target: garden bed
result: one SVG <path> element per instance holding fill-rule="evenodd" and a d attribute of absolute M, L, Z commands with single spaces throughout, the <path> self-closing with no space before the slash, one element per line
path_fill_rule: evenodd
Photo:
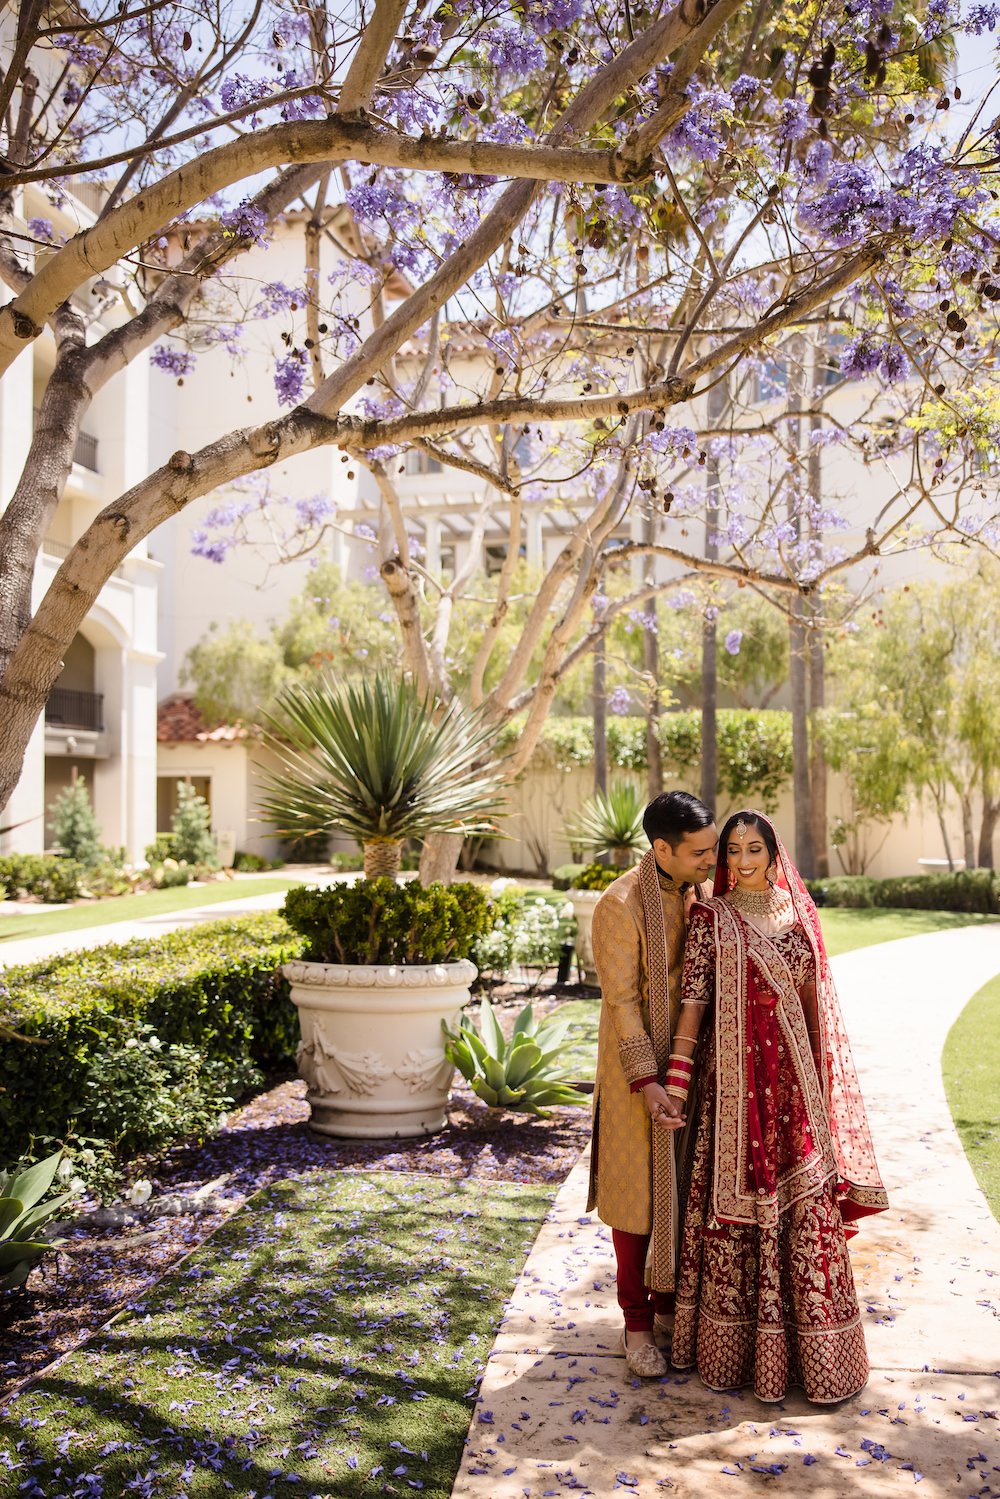
<path fill-rule="evenodd" d="M 487 1109 L 463 1084 L 454 1090 L 448 1127 L 436 1135 L 412 1140 L 350 1141 L 310 1134 L 304 1084 L 298 1079 L 279 1080 L 232 1115 L 218 1135 L 202 1143 L 181 1143 L 168 1150 L 156 1163 L 135 1163 L 154 1183 L 153 1203 L 165 1196 L 186 1199 L 208 1184 L 215 1184 L 207 1212 L 189 1211 L 154 1217 L 136 1214 L 135 1222 L 118 1227 L 93 1223 L 68 1230 L 66 1246 L 33 1271 L 26 1292 L 8 1298 L 9 1321 L 0 1338 L 0 1388 L 8 1390 L 95 1332 L 114 1312 L 140 1296 L 176 1263 L 219 1227 L 253 1193 L 280 1180 L 316 1178 L 319 1172 L 347 1169 L 426 1173 L 443 1177 L 558 1186 L 576 1162 L 591 1133 L 588 1107 L 559 1109 L 548 1119 L 530 1119 Z"/>

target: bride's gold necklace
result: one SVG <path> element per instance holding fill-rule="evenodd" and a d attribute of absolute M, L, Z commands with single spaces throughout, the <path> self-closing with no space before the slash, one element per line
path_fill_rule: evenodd
<path fill-rule="evenodd" d="M 748 889 L 737 885 L 727 892 L 727 899 L 739 910 L 748 915 L 763 917 L 776 917 L 784 913 L 788 899 L 786 892 L 770 884 L 763 890 Z"/>

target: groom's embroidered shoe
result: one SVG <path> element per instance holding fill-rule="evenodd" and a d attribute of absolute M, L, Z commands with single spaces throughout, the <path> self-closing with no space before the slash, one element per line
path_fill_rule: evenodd
<path fill-rule="evenodd" d="M 640 1377 L 647 1378 L 664 1377 L 668 1372 L 667 1361 L 660 1349 L 651 1343 L 645 1343 L 630 1348 L 627 1344 L 626 1335 L 623 1331 L 619 1351 L 625 1358 L 627 1366 L 630 1372 Z"/>

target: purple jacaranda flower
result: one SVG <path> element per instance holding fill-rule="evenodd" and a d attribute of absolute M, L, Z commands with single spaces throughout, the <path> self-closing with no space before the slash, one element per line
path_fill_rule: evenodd
<path fill-rule="evenodd" d="M 321 494 L 317 494 L 306 498 L 300 498 L 295 501 L 295 511 L 297 520 L 300 526 L 305 527 L 317 526 L 321 524 L 336 512 L 336 508 L 329 498 Z"/>
<path fill-rule="evenodd" d="M 735 108 L 741 109 L 754 100 L 763 87 L 762 81 L 750 75 L 741 74 L 731 86 L 729 91 Z"/>
<path fill-rule="evenodd" d="M 713 162 L 721 155 L 733 109 L 733 98 L 726 90 L 716 87 L 704 89 L 694 80 L 688 88 L 689 107 L 680 121 L 668 135 L 668 140 L 679 149 L 685 151 L 695 160 L 701 162 Z"/>
<path fill-rule="evenodd" d="M 233 209 L 222 213 L 220 220 L 224 230 L 230 235 L 251 239 L 258 245 L 267 244 L 268 220 L 264 211 L 248 199 L 244 199 Z"/>
<path fill-rule="evenodd" d="M 831 143 L 827 140 L 817 139 L 811 143 L 806 153 L 805 162 L 805 178 L 808 184 L 818 184 L 825 180 L 829 172 L 833 156 L 833 149 Z"/>
<path fill-rule="evenodd" d="M 317 116 L 323 112 L 324 106 L 322 98 L 317 94 L 304 94 L 296 98 L 285 101 L 280 110 L 281 118 L 286 121 L 300 120 Z M 283 89 L 292 89 L 306 86 L 312 80 L 289 68 L 284 74 L 280 84 Z"/>
<path fill-rule="evenodd" d="M 524 11 L 525 18 L 529 26 L 539 35 L 546 35 L 559 30 L 564 30 L 578 20 L 583 10 L 582 0 L 526 0 Z"/>
<path fill-rule="evenodd" d="M 252 78 L 242 73 L 234 73 L 224 80 L 219 91 L 219 97 L 222 108 L 227 113 L 238 109 L 260 103 L 272 93 L 273 87 L 270 81 L 262 78 Z"/>
<path fill-rule="evenodd" d="M 866 333 L 845 345 L 840 357 L 839 366 L 841 373 L 848 378 L 863 378 L 879 371 L 889 383 L 895 383 L 905 378 L 909 371 L 909 364 L 904 350 L 897 344 L 876 339 Z"/>
<path fill-rule="evenodd" d="M 972 35 L 979 36 L 985 30 L 994 31 L 1000 23 L 1000 4 L 994 3 L 972 5 L 965 18 L 964 29 Z"/>
<path fill-rule="evenodd" d="M 809 133 L 811 126 L 808 102 L 801 97 L 786 101 L 783 105 L 779 125 L 779 140 L 784 144 L 800 140 Z"/>
<path fill-rule="evenodd" d="M 617 686 L 608 694 L 607 705 L 611 712 L 617 715 L 623 715 L 627 714 L 631 705 L 631 697 L 627 688 L 623 686 Z"/>
<path fill-rule="evenodd" d="M 196 357 L 191 351 L 179 349 L 172 349 L 159 344 L 152 352 L 150 356 L 150 364 L 155 367 L 173 375 L 177 378 L 181 378 L 192 372 L 196 364 Z"/>
<path fill-rule="evenodd" d="M 40 217 L 31 217 L 27 223 L 28 232 L 34 239 L 49 242 L 54 238 L 54 230 L 51 220 Z"/>
<path fill-rule="evenodd" d="M 743 636 L 743 631 L 735 629 L 728 632 L 725 638 L 724 644 L 726 652 L 732 656 L 737 656 L 740 652 Z"/>
<path fill-rule="evenodd" d="M 281 405 L 292 405 L 299 401 L 303 393 L 306 357 L 303 351 L 296 349 L 276 362 L 274 374 L 274 385 Z"/>
<path fill-rule="evenodd" d="M 522 78 L 544 65 L 545 51 L 540 42 L 522 29 L 498 25 L 485 27 L 479 34 L 478 44 L 482 54 L 500 73 Z"/>
<path fill-rule="evenodd" d="M 294 311 L 306 305 L 308 299 L 304 289 L 289 287 L 279 280 L 263 284 L 260 298 L 253 310 L 259 315 L 270 315 L 283 311 Z"/>

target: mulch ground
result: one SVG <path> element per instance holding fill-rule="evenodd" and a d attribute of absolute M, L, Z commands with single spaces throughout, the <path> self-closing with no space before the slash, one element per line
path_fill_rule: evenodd
<path fill-rule="evenodd" d="M 221 1133 L 204 1143 L 177 1145 L 143 1170 L 154 1184 L 154 1196 L 192 1193 L 208 1183 L 217 1183 L 212 1200 L 219 1210 L 144 1219 L 112 1228 L 89 1225 L 68 1231 L 65 1245 L 30 1275 L 25 1291 L 8 1295 L 4 1304 L 5 1324 L 0 1332 L 0 1394 L 6 1393 L 96 1332 L 115 1312 L 137 1299 L 174 1264 L 204 1240 L 258 1189 L 286 1178 L 300 1179 L 324 1170 L 347 1169 L 424 1172 L 439 1176 L 535 1183 L 561 1182 L 590 1138 L 590 1113 L 588 1107 L 556 1109 L 548 1120 L 532 1119 L 488 1109 L 462 1084 L 453 1093 L 449 1124 L 438 1135 L 412 1140 L 351 1141 L 313 1135 L 308 1131 L 304 1083 L 297 1079 L 280 1080 L 231 1115 Z"/>

